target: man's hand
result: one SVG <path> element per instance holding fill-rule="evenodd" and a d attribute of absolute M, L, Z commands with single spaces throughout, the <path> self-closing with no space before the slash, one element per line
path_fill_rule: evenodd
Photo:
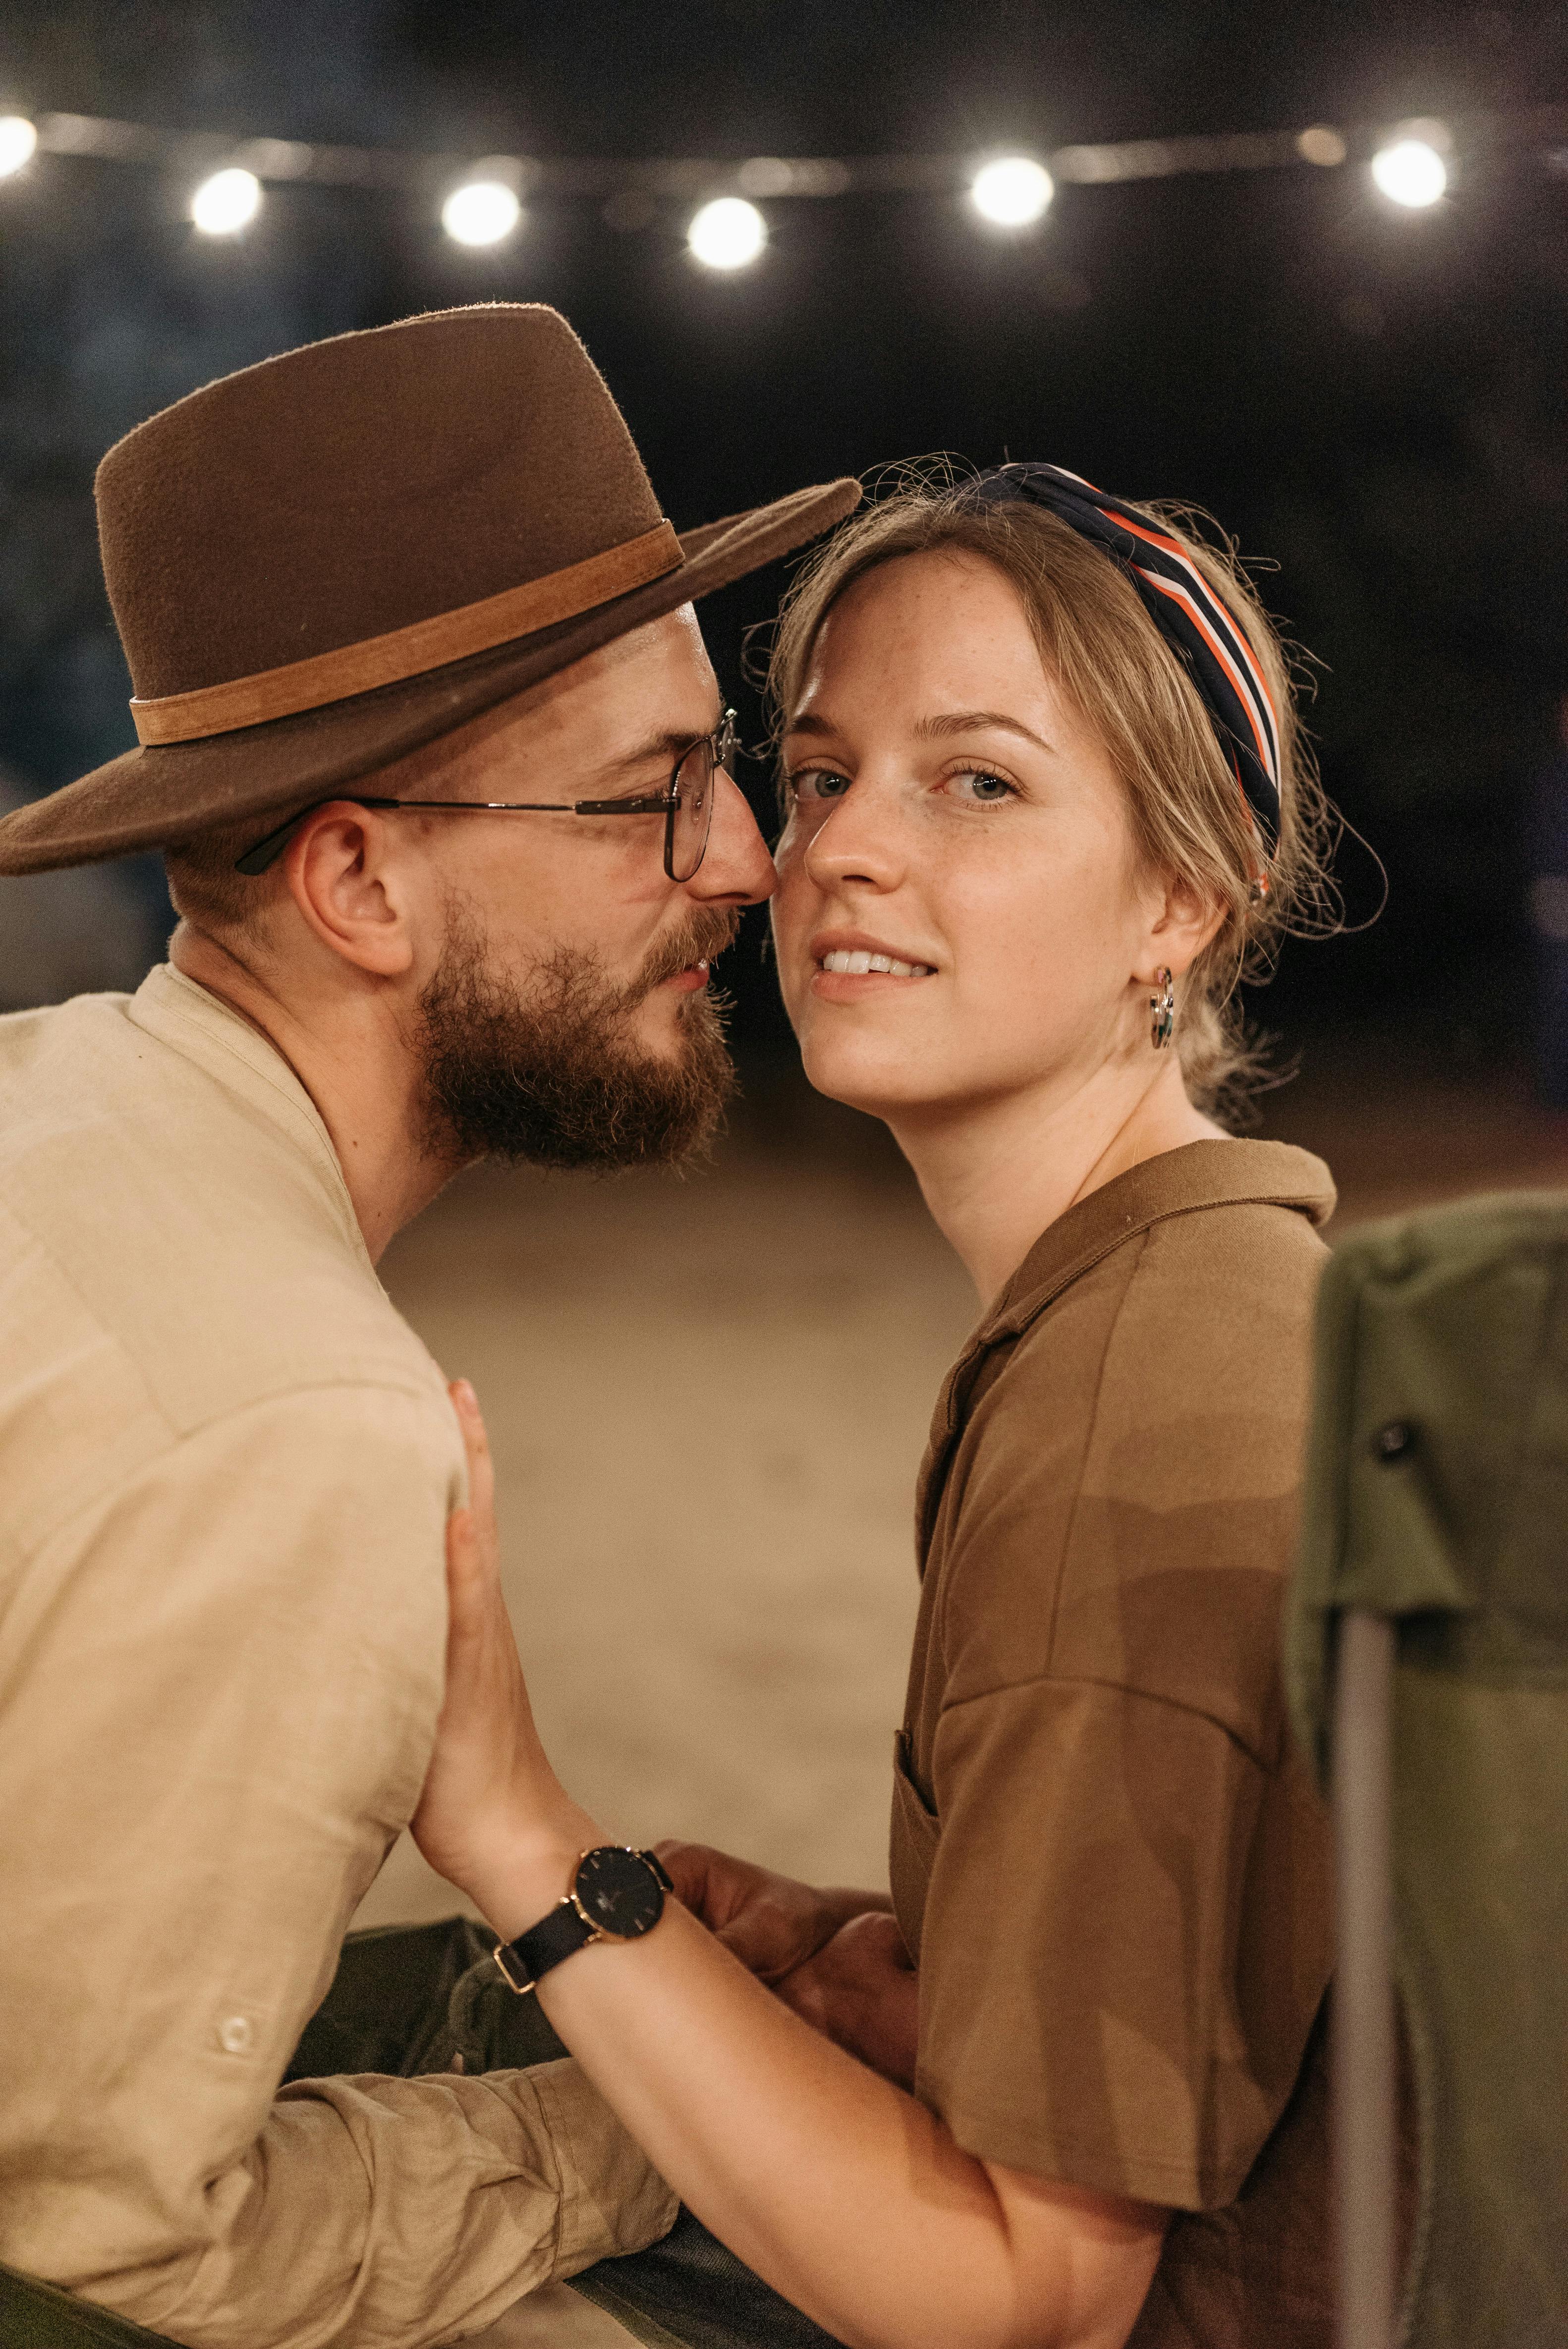
<path fill-rule="evenodd" d="M 814 1955 L 774 1984 L 778 1995 L 807 2023 L 863 2063 L 903 2087 L 913 2090 L 916 2059 L 918 1978 L 893 1916 L 874 1912 L 854 1916 Z"/>
<path fill-rule="evenodd" d="M 841 1888 L 819 1889 L 703 1845 L 668 1839 L 657 1847 L 658 1856 L 672 1878 L 678 1899 L 761 1982 L 771 1985 L 817 1955 L 852 1917 L 890 1909 L 887 1895 Z"/>

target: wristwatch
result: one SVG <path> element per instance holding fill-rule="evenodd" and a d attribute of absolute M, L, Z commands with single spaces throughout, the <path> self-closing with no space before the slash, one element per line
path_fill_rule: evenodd
<path fill-rule="evenodd" d="M 607 1845 L 588 1849 L 580 1857 L 570 1889 L 558 1905 L 531 1930 L 493 1951 L 495 1963 L 511 1988 L 521 1995 L 533 1991 L 544 1974 L 574 1952 L 600 1940 L 631 1940 L 645 1935 L 658 1922 L 674 1883 L 654 1853 Z"/>

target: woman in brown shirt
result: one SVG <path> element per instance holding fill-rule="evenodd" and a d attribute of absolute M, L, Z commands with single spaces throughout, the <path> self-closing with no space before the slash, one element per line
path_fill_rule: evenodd
<path fill-rule="evenodd" d="M 833 2339 L 898 2349 L 1227 2344 L 1327 2349 L 1322 2100 L 1315 2027 L 1329 1970 L 1326 1826 L 1286 1739 L 1275 1650 L 1305 1421 L 1309 1319 L 1332 1184 L 1305 1153 L 1227 1136 L 1210 1112 L 1242 1058 L 1227 1009 L 1236 977 L 1314 897 L 1320 823 L 1276 638 L 1234 567 L 1154 511 L 1125 506 L 1051 467 L 1011 467 L 960 490 L 910 490 L 847 524 L 794 591 L 774 656 L 786 812 L 774 921 L 782 988 L 813 1084 L 887 1121 L 980 1293 L 984 1318 L 940 1397 L 918 1499 L 923 1596 L 894 1791 L 891 1897 L 812 1892 L 709 1852 L 668 1849 L 686 1910 L 546 1972 L 537 1995 L 557 2030 L 699 2220 Z M 465 1401 L 480 1508 L 455 1532 L 449 1705 L 418 1832 L 505 1937 L 524 1934 L 552 1909 L 600 1831 L 560 1790 L 535 1741 L 495 1578 L 480 1431 Z M 734 2339 L 808 2338 L 762 2322 Z"/>

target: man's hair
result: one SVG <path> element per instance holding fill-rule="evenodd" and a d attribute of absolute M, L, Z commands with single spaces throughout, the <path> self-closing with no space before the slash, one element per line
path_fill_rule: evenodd
<path fill-rule="evenodd" d="M 1048 510 L 1023 501 L 981 505 L 965 497 L 963 482 L 914 481 L 851 518 L 817 553 L 789 591 L 774 636 L 767 684 L 779 733 L 796 708 L 819 631 L 836 600 L 869 572 L 901 556 L 932 553 L 979 555 L 1014 586 L 1048 671 L 1106 746 L 1127 795 L 1140 858 L 1147 867 L 1176 873 L 1224 908 L 1224 919 L 1183 983 L 1176 1040 L 1191 1098 L 1206 1110 L 1244 1091 L 1261 1062 L 1246 1041 L 1234 999 L 1238 981 L 1267 977 L 1285 935 L 1334 928 L 1326 854 L 1334 828 L 1296 714 L 1289 655 L 1232 552 L 1198 534 L 1191 511 L 1163 504 L 1135 508 L 1180 542 L 1243 628 L 1266 678 L 1280 722 L 1281 835 L 1260 895 L 1256 834 L 1202 700 L 1118 564 Z"/>
<path fill-rule="evenodd" d="M 236 863 L 271 828 L 266 819 L 253 818 L 209 830 L 163 852 L 168 889 L 176 911 L 194 927 L 219 936 L 254 936 L 265 914 L 288 893 L 281 858 L 260 875 L 246 875 L 235 870 Z"/>

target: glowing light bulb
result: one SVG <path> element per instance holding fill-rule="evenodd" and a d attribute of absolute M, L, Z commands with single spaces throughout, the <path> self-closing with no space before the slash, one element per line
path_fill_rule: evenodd
<path fill-rule="evenodd" d="M 1424 140 L 1404 137 L 1375 153 L 1370 167 L 1375 184 L 1385 197 L 1402 207 L 1415 209 L 1429 207 L 1441 198 L 1449 182 L 1446 163 L 1438 150 Z"/>
<path fill-rule="evenodd" d="M 1050 174 L 1037 162 L 1026 157 L 1006 157 L 985 164 L 976 173 L 970 189 L 970 200 L 982 217 L 995 226 L 1015 227 L 1029 225 L 1042 217 L 1054 199 L 1054 183 Z"/>
<path fill-rule="evenodd" d="M 31 159 L 37 146 L 37 133 L 31 121 L 20 116 L 0 117 L 0 178 L 20 171 Z"/>
<path fill-rule="evenodd" d="M 448 196 L 440 212 L 443 230 L 459 243 L 472 247 L 483 247 L 500 242 L 515 230 L 521 217 L 521 205 L 513 189 L 498 181 L 478 180 L 461 185 Z"/>
<path fill-rule="evenodd" d="M 742 198 L 727 197 L 713 200 L 701 207 L 688 224 L 687 245 L 696 259 L 707 267 L 719 271 L 731 271 L 746 267 L 757 260 L 768 242 L 767 223 L 758 208 Z"/>
<path fill-rule="evenodd" d="M 234 234 L 245 227 L 255 218 L 262 202 L 262 184 L 253 173 L 235 166 L 217 171 L 198 187 L 191 200 L 191 217 L 199 231 L 211 236 Z"/>

